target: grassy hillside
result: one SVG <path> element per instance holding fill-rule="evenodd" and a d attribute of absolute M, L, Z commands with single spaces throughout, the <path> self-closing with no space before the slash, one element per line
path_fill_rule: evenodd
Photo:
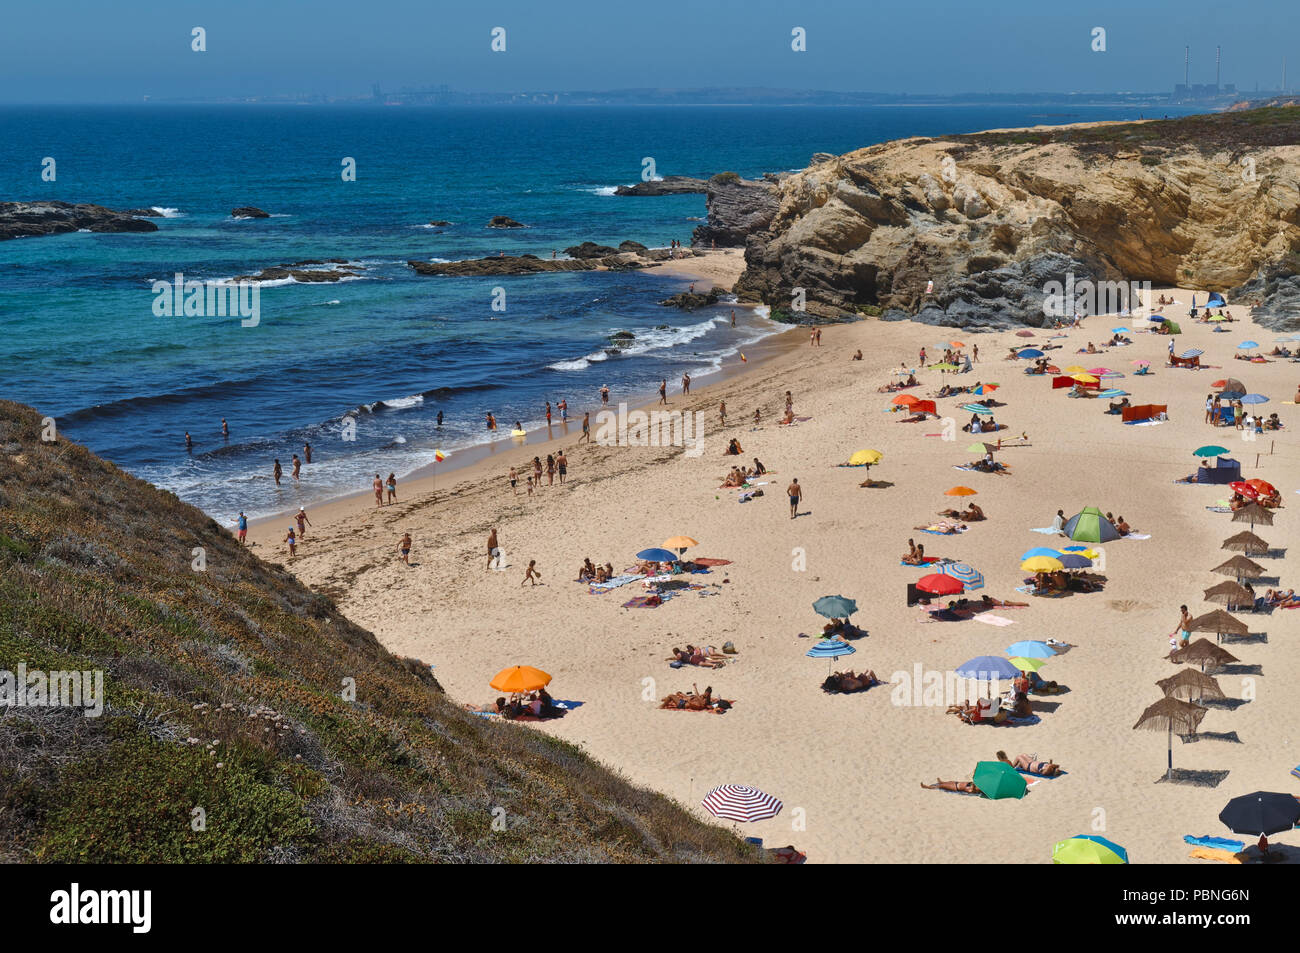
<path fill-rule="evenodd" d="M 634 787 L 567 744 L 524 726 L 488 724 L 450 703 L 424 663 L 398 658 L 284 571 L 258 560 L 204 514 L 63 439 L 42 443 L 40 417 L 27 407 L 0 401 L 0 669 L 103 670 L 108 706 L 98 719 L 67 708 L 0 708 L 0 858 L 7 861 L 208 862 L 527 861 L 747 861 L 756 856 L 724 828 L 704 824 L 663 796 Z M 192 830 L 195 807 L 206 812 L 206 831 Z M 342 699 L 346 678 L 355 679 L 356 702 Z M 204 549 L 206 570 L 192 569 L 195 548 Z"/>

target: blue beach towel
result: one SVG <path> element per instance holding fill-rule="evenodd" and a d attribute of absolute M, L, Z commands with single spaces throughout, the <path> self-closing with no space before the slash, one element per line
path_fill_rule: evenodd
<path fill-rule="evenodd" d="M 1209 836 L 1203 836 L 1195 837 L 1191 835 L 1185 835 L 1183 839 L 1188 845 L 1217 849 L 1223 849 L 1238 852 L 1244 849 L 1245 845 L 1243 841 L 1225 838 Z"/>

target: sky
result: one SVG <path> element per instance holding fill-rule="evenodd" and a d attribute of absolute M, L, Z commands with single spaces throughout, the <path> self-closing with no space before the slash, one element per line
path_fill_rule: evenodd
<path fill-rule="evenodd" d="M 444 84 L 461 91 L 606 90 L 637 87 L 757 86 L 776 88 L 933 94 L 1044 91 L 1166 91 L 1183 78 L 1183 45 L 1191 44 L 1191 82 L 1214 83 L 1215 44 L 1223 46 L 1223 81 L 1244 90 L 1279 88 L 1282 58 L 1291 53 L 1288 86 L 1300 86 L 1300 0 L 1136 0 L 1062 3 L 1058 0 L 703 0 L 670 4 L 640 0 L 454 0 L 8 0 L 0 9 L 0 103 L 81 103 L 313 93 L 342 97 L 368 94 L 374 82 L 386 89 Z M 206 30 L 206 52 L 190 49 L 195 26 Z M 792 29 L 806 30 L 806 51 L 791 50 Z M 505 28 L 505 52 L 490 49 L 494 27 Z M 1092 50 L 1097 27 L 1105 31 L 1105 52 Z"/>

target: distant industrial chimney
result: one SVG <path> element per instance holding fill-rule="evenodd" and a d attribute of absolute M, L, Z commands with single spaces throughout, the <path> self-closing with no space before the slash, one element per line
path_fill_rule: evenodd
<path fill-rule="evenodd" d="M 1190 48 L 1189 45 L 1185 47 L 1185 75 L 1184 86 L 1188 86 L 1189 82 L 1189 54 Z"/>
<path fill-rule="evenodd" d="M 1220 72 L 1221 62 L 1221 47 L 1216 46 L 1216 94 L 1221 90 L 1221 85 L 1220 80 L 1221 76 Z"/>

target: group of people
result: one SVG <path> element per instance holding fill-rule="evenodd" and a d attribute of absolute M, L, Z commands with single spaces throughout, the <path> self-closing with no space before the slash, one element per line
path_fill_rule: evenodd
<path fill-rule="evenodd" d="M 594 565 L 589 557 L 583 559 L 576 582 L 605 583 L 615 575 L 612 564 L 608 562 L 601 566 Z"/>
<path fill-rule="evenodd" d="M 684 649 L 672 648 L 672 662 L 708 668 L 720 668 L 725 666 L 726 662 L 725 656 L 713 646 L 706 646 L 696 647 L 689 644 Z"/>
<path fill-rule="evenodd" d="M 753 478 L 767 474 L 768 470 L 756 456 L 751 467 L 732 467 L 724 481 L 723 487 L 734 488 L 744 486 Z"/>
<path fill-rule="evenodd" d="M 1060 765 L 1049 759 L 1040 759 L 1034 754 L 1018 754 L 1014 760 L 1009 758 L 1004 751 L 999 750 L 996 754 L 997 760 L 1010 765 L 1018 771 L 1041 777 L 1056 777 L 1064 771 Z M 983 795 L 973 781 L 948 781 L 937 779 L 935 783 L 929 785 L 921 783 L 921 788 L 928 790 L 938 790 L 959 793 Z"/>
<path fill-rule="evenodd" d="M 663 698 L 660 705 L 661 709 L 696 711 L 710 711 L 718 713 L 722 713 L 732 708 L 732 702 L 712 695 L 712 686 L 707 686 L 703 693 L 699 692 L 697 686 L 693 685 L 693 692 L 677 692 L 671 693 Z"/>
<path fill-rule="evenodd" d="M 509 700 L 499 696 L 492 704 L 478 707 L 466 704 L 466 710 L 499 715 L 508 720 L 514 720 L 525 717 L 544 719 L 561 717 L 566 713 L 566 709 L 559 707 L 546 690 L 542 688 L 530 693 L 511 696 Z"/>
<path fill-rule="evenodd" d="M 873 671 L 868 670 L 858 673 L 850 670 L 846 672 L 835 672 L 827 676 L 822 685 L 822 690 L 830 694 L 845 693 L 853 693 L 866 690 L 882 683 Z"/>
<path fill-rule="evenodd" d="M 547 486 L 553 486 L 557 475 L 561 484 L 566 483 L 569 461 L 565 450 L 561 449 L 557 454 L 548 454 L 544 465 L 539 455 L 535 455 L 531 463 L 531 474 L 525 474 L 527 495 L 531 496 L 535 489 L 542 487 L 542 476 L 545 471 Z M 513 465 L 509 470 L 508 479 L 514 495 L 518 495 L 519 472 Z"/>
<path fill-rule="evenodd" d="M 972 434 L 989 433 L 995 432 L 1001 429 L 1001 425 L 997 423 L 994 416 L 990 413 L 987 418 L 987 420 L 983 420 L 978 413 L 972 413 L 970 421 L 965 425 L 961 429 Z"/>

